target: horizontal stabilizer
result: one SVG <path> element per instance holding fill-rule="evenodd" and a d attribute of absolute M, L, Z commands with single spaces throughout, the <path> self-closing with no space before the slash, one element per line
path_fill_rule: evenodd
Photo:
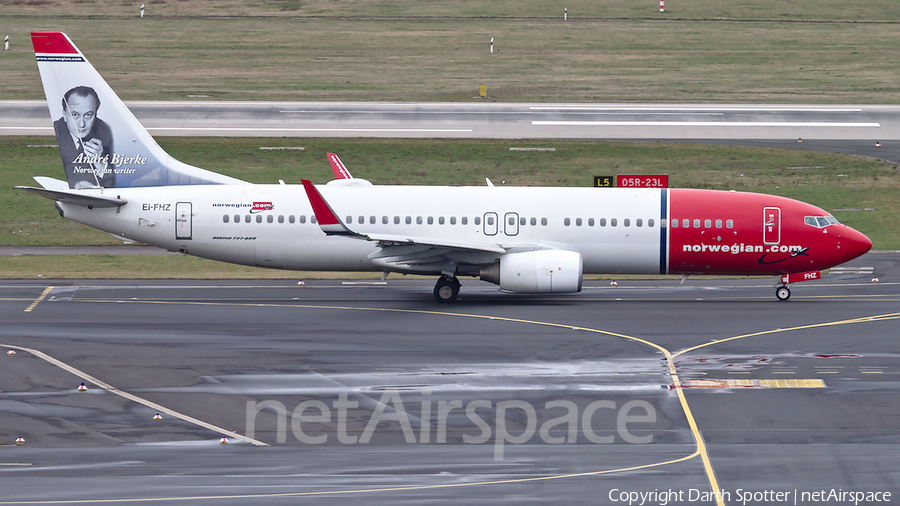
<path fill-rule="evenodd" d="M 109 207 L 118 207 L 127 204 L 127 200 L 116 198 L 94 195 L 85 194 L 81 191 L 63 190 L 56 190 L 44 188 L 39 188 L 23 186 L 16 186 L 15 188 L 31 192 L 52 200 L 72 204 L 98 208 Z"/>
<path fill-rule="evenodd" d="M 69 189 L 69 185 L 66 181 L 44 176 L 36 176 L 32 178 L 40 184 L 43 188 L 51 190 L 62 190 L 64 191 Z"/>

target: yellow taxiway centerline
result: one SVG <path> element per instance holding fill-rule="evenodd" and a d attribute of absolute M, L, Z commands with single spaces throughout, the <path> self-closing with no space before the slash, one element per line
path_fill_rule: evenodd
<path fill-rule="evenodd" d="M 23 312 L 30 312 L 56 287 L 52 286 L 48 286 L 41 294 L 38 298 L 33 301 Z"/>

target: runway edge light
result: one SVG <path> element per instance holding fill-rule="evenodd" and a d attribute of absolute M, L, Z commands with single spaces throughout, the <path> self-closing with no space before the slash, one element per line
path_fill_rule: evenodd
<path fill-rule="evenodd" d="M 11 349 L 6 352 L 7 356 L 14 356 L 16 355 L 16 351 Z"/>
<path fill-rule="evenodd" d="M 220 444 L 228 444 L 228 438 L 223 436 L 220 440 Z"/>
<path fill-rule="evenodd" d="M 81 382 L 77 389 L 79 392 L 83 392 L 87 391 L 87 388 L 84 382 Z"/>
<path fill-rule="evenodd" d="M 18 437 L 15 441 L 16 444 L 19 445 L 26 443 L 23 437 Z"/>
<path fill-rule="evenodd" d="M 153 416 L 153 420 L 158 421 L 162 419 L 162 416 L 158 413 L 157 413 Z"/>

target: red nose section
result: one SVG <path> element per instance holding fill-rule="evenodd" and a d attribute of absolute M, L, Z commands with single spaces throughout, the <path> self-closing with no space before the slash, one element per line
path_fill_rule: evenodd
<path fill-rule="evenodd" d="M 845 227 L 841 234 L 841 254 L 844 258 L 843 262 L 849 261 L 862 255 L 871 250 L 872 246 L 871 240 L 863 234 L 849 227 Z"/>

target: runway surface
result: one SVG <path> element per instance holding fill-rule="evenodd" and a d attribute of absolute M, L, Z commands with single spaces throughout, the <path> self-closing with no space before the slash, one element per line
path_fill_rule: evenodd
<path fill-rule="evenodd" d="M 775 301 L 773 279 L 653 281 L 588 282 L 583 293 L 569 296 L 512 296 L 479 281 L 464 281 L 460 301 L 450 306 L 433 302 L 430 282 L 388 278 L 387 282 L 324 280 L 298 284 L 281 281 L 4 281 L 0 286 L 0 343 L 17 354 L 0 358 L 0 440 L 0 504 L 79 502 L 125 504 L 151 499 L 170 504 L 518 503 L 627 504 L 629 493 L 667 494 L 668 504 L 718 504 L 711 492 L 720 489 L 722 504 L 794 504 L 847 504 L 846 500 L 813 500 L 812 492 L 900 494 L 900 391 L 897 334 L 900 252 L 872 252 L 820 280 L 796 285 L 788 302 Z"/>
<path fill-rule="evenodd" d="M 900 161 L 900 105 L 778 105 L 702 104 L 548 104 L 526 103 L 383 103 L 361 102 L 163 102 L 135 101 L 126 104 L 153 136 L 374 137 L 517 139 L 562 139 L 672 141 L 682 140 L 743 145 L 758 145 L 848 153 Z M 0 135 L 53 135 L 52 122 L 45 101 L 0 101 Z"/>

